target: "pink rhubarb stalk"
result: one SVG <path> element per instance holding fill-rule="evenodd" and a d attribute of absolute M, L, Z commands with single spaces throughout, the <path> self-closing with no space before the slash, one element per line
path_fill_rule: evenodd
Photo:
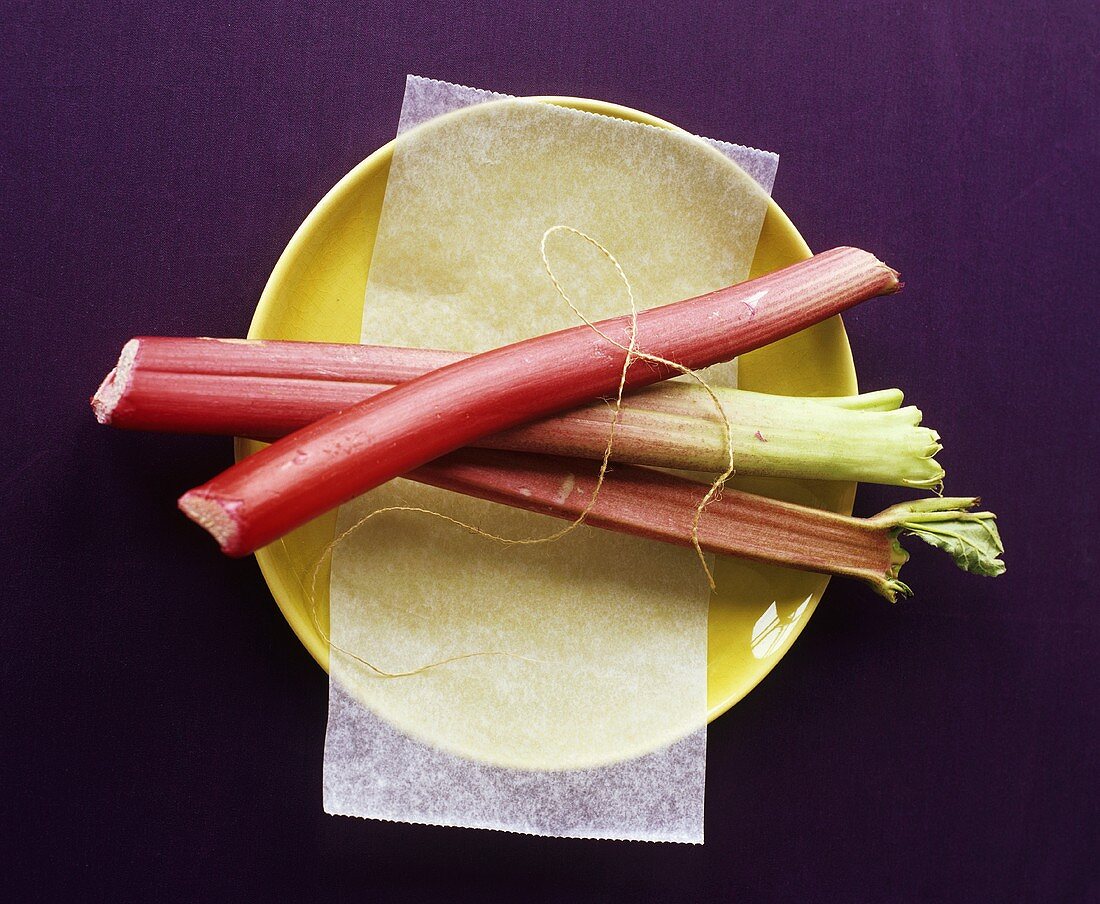
<path fill-rule="evenodd" d="M 968 511 L 980 500 L 973 498 L 929 498 L 896 505 L 869 519 L 846 516 L 726 488 L 704 511 L 697 528 L 701 550 L 782 566 L 864 580 L 889 601 L 911 592 L 897 577 L 908 556 L 897 541 L 901 534 L 911 534 L 950 553 L 961 569 L 994 577 L 1005 570 L 999 557 L 1003 550 L 992 513 Z M 595 490 L 600 466 L 592 461 L 491 450 L 462 449 L 423 466 L 407 475 L 410 479 L 479 498 L 573 521 L 585 511 Z M 692 546 L 692 525 L 707 486 L 647 468 L 620 465 L 607 475 L 585 523 L 598 527 L 682 546 Z"/>

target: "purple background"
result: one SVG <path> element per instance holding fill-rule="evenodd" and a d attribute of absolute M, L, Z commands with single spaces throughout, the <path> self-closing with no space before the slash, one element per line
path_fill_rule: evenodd
<path fill-rule="evenodd" d="M 207 4 L 179 13 L 159 4 L 9 3 L 0 11 L 2 356 L 9 425 L 0 435 L 5 623 L 0 636 L 0 808 L 6 884 L 48 901 L 113 889 L 122 899 L 205 900 L 301 892 L 406 901 L 438 890 L 552 901 L 622 900 L 1077 901 L 1100 898 L 1096 755 L 1097 335 L 1097 15 L 1094 3 L 977 4 L 968 14 L 932 4 L 781 3 L 768 8 L 679 3 L 646 10 L 595 3 L 407 4 Z M 847 320 L 863 386 L 901 385 L 947 439 L 948 490 L 981 493 L 1000 515 L 1010 571 L 997 582 L 961 575 L 943 557 L 919 552 L 907 571 L 918 597 L 893 609 L 860 587 L 837 581 L 794 650 L 757 690 L 711 728 L 705 847 L 579 842 L 367 822 L 324 816 L 319 799 L 327 681 L 283 622 L 252 561 L 228 561 L 173 508 L 176 495 L 229 464 L 228 441 L 115 434 L 95 426 L 85 401 L 125 340 L 138 333 L 243 335 L 267 275 L 297 224 L 340 175 L 393 134 L 406 71 L 519 94 L 556 93 L 598 97 L 646 109 L 694 131 L 781 151 L 776 196 L 816 250 L 847 242 L 873 249 L 902 271 L 909 286 L 897 302 L 856 311 Z M 858 504 L 868 514 L 894 494 L 868 487 Z"/>

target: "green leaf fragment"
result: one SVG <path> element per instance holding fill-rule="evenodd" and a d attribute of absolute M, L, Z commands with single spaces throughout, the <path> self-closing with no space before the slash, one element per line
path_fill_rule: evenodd
<path fill-rule="evenodd" d="M 999 556 L 1005 551 L 992 513 L 976 513 L 960 512 L 949 519 L 924 521 L 918 520 L 903 522 L 902 529 L 905 533 L 915 535 L 927 543 L 950 554 L 958 567 L 972 573 L 993 577 L 1004 573 L 1006 566 Z"/>
<path fill-rule="evenodd" d="M 969 511 L 981 501 L 973 496 L 919 499 L 895 505 L 869 520 L 873 525 L 890 530 L 893 541 L 893 565 L 882 580 L 873 582 L 880 593 L 891 601 L 910 594 L 909 588 L 898 579 L 898 572 L 909 557 L 898 541 L 900 536 L 913 535 L 927 543 L 948 553 L 962 570 L 985 576 L 997 576 L 1005 572 L 1006 566 L 1000 558 L 1004 551 L 993 513 Z"/>
<path fill-rule="evenodd" d="M 895 539 L 901 534 L 911 534 L 948 553 L 962 570 L 981 575 L 997 576 L 1005 572 L 1005 564 L 999 558 L 1004 551 L 993 513 L 969 511 L 981 500 L 974 497 L 948 497 L 919 499 L 893 506 L 871 520 L 894 529 L 896 553 L 901 553 Z"/>

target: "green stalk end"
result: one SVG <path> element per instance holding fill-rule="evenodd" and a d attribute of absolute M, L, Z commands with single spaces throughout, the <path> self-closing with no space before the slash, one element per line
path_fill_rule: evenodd
<path fill-rule="evenodd" d="M 902 390 L 895 388 L 888 389 L 866 392 L 857 395 L 826 397 L 813 397 L 813 401 L 819 403 L 849 410 L 870 411 L 893 411 L 899 409 L 905 400 Z"/>
<path fill-rule="evenodd" d="M 857 396 L 824 398 L 794 398 L 719 388 L 717 392 L 730 422 L 736 471 L 743 476 L 768 476 L 870 482 L 940 492 L 945 473 L 935 456 L 943 449 L 938 432 L 922 425 L 922 412 L 915 406 L 900 406 L 904 396 L 896 388 Z M 706 433 L 677 434 L 680 441 L 695 452 L 697 459 L 710 458 L 695 469 L 708 470 L 723 467 L 728 459 L 713 402 L 683 383 L 674 402 L 681 406 L 692 403 L 691 414 L 711 424 Z"/>
<path fill-rule="evenodd" d="M 916 459 L 923 463 L 926 473 L 918 478 L 906 478 L 902 481 L 904 485 L 917 489 L 925 489 L 942 496 L 945 472 L 941 465 L 935 460 L 935 456 L 943 449 L 938 432 L 929 428 L 922 428 L 926 433 L 927 446 L 915 454 Z"/>
<path fill-rule="evenodd" d="M 887 578 L 883 583 L 876 588 L 880 594 L 884 596 L 890 603 L 895 603 L 899 597 L 907 597 L 912 596 L 912 591 L 910 587 L 896 578 Z"/>

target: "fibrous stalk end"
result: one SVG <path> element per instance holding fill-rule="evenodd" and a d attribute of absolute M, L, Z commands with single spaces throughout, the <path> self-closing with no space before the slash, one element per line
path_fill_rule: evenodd
<path fill-rule="evenodd" d="M 115 410 L 130 387 L 135 362 L 140 342 L 136 337 L 127 342 L 123 347 L 117 364 L 107 375 L 91 399 L 91 405 L 98 422 L 102 424 L 110 424 Z"/>
<path fill-rule="evenodd" d="M 206 495 L 200 490 L 191 490 L 178 499 L 178 508 L 193 521 L 209 532 L 218 543 L 224 553 L 233 556 L 244 554 L 237 549 L 240 531 L 235 512 L 239 504 Z"/>

